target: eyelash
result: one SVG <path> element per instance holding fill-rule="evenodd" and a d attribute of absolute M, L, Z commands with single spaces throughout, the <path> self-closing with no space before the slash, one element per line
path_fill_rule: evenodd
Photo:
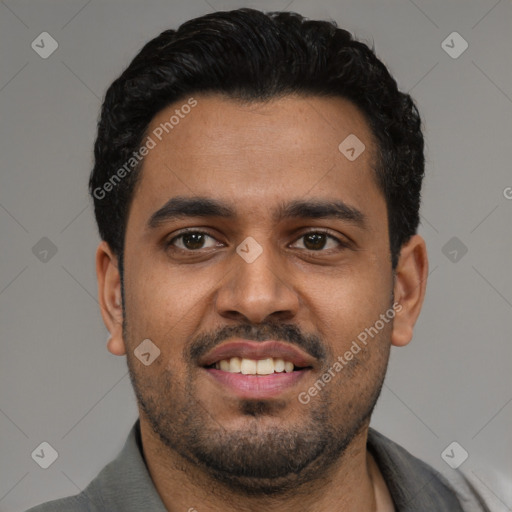
<path fill-rule="evenodd" d="M 188 230 L 177 235 L 166 243 L 166 248 L 173 247 L 178 250 L 192 253 L 201 251 L 201 249 L 183 249 L 183 248 L 174 246 L 174 242 L 179 239 L 186 235 L 194 234 L 198 234 L 205 235 L 215 240 L 217 240 L 213 236 L 206 232 L 197 230 Z M 350 245 L 348 243 L 343 241 L 332 235 L 329 231 L 321 229 L 316 229 L 304 233 L 295 240 L 295 242 L 308 235 L 313 234 L 322 234 L 326 235 L 329 239 L 333 240 L 338 243 L 338 248 L 346 248 Z M 314 250 L 305 248 L 306 251 L 314 253 L 325 252 L 333 249 L 324 249 Z"/>

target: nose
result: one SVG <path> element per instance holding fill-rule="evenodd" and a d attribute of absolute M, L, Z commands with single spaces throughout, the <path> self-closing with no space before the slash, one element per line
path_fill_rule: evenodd
<path fill-rule="evenodd" d="M 269 320 L 289 320 L 297 315 L 300 302 L 299 297 L 290 283 L 290 276 L 283 262 L 279 260 L 278 255 L 273 254 L 269 243 L 267 247 L 263 246 L 261 254 L 253 261 L 249 262 L 240 257 L 238 253 L 233 254 L 232 268 L 216 296 L 216 307 L 219 314 L 225 318 L 257 324 Z"/>

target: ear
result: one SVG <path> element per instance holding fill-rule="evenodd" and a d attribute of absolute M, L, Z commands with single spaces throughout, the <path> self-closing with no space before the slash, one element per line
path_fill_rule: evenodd
<path fill-rule="evenodd" d="M 121 282 L 117 259 L 106 242 L 102 241 L 99 245 L 96 254 L 96 272 L 97 276 L 99 301 L 103 320 L 111 336 L 108 341 L 107 347 L 110 352 L 115 355 L 122 355 L 126 354 L 126 349 L 122 334 L 123 314 L 121 288 Z"/>
<path fill-rule="evenodd" d="M 412 338 L 414 326 L 419 315 L 424 299 L 428 274 L 428 260 L 425 240 L 420 235 L 413 235 L 408 242 L 402 246 L 398 263 L 395 272 L 394 292 L 395 304 L 395 314 L 391 339 L 393 346 L 406 346 Z"/>

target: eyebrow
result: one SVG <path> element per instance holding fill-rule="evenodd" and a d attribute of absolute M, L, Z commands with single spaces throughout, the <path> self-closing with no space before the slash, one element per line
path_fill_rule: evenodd
<path fill-rule="evenodd" d="M 227 205 L 217 200 L 203 197 L 187 197 L 177 196 L 169 200 L 158 210 L 152 214 L 147 224 L 148 228 L 152 229 L 157 227 L 166 222 L 188 217 L 218 217 L 231 218 L 235 217 L 235 211 Z"/>
<path fill-rule="evenodd" d="M 277 222 L 286 219 L 298 219 L 302 218 L 317 219 L 335 218 L 355 225 L 366 230 L 367 217 L 359 210 L 339 200 L 314 200 L 296 200 L 280 205 L 273 215 L 273 220 Z M 213 217 L 236 218 L 236 211 L 228 204 L 218 200 L 205 197 L 188 197 L 178 196 L 170 199 L 159 209 L 151 215 L 146 226 L 150 229 L 155 229 L 165 222 L 190 217 L 197 217 L 208 218 Z"/>
<path fill-rule="evenodd" d="M 279 220 L 291 218 L 300 218 L 321 219 L 334 218 L 351 223 L 361 228 L 366 229 L 367 219 L 366 215 L 355 207 L 351 206 L 340 200 L 296 200 L 282 206 L 275 217 L 275 220 Z"/>

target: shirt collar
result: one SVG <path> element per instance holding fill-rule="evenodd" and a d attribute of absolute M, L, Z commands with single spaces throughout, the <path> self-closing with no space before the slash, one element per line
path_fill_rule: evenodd
<path fill-rule="evenodd" d="M 398 512 L 429 512 L 434 510 L 438 512 L 463 512 L 459 502 L 454 493 L 445 480 L 439 473 L 422 461 L 413 456 L 405 449 L 370 427 L 368 434 L 367 447 L 374 458 L 383 476 Z"/>
<path fill-rule="evenodd" d="M 139 512 L 143 510 L 150 510 L 154 512 L 168 512 L 154 485 L 144 459 L 140 430 L 140 417 L 135 423 L 129 433 L 124 446 L 118 456 L 101 471 L 96 481 L 100 489 L 98 494 L 91 489 L 91 494 L 102 496 L 101 510 L 107 510 L 111 512 Z"/>

